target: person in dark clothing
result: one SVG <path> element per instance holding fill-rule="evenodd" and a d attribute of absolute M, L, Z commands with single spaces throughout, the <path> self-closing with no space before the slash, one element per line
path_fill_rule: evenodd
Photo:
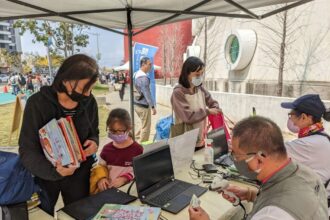
<path fill-rule="evenodd" d="M 42 209 L 51 215 L 54 215 L 54 208 L 60 193 L 61 193 L 65 206 L 89 195 L 89 186 L 90 170 L 94 162 L 99 142 L 98 115 L 98 109 L 96 101 L 91 91 L 98 77 L 98 67 L 95 60 L 85 55 L 77 54 L 66 59 L 60 67 L 52 85 L 43 87 L 28 99 L 25 107 L 23 121 L 19 139 L 19 152 L 23 165 L 36 177 L 36 182 L 42 190 L 40 196 Z M 59 119 L 68 116 L 72 116 L 73 121 L 87 158 L 87 160 L 81 163 L 79 168 L 69 166 L 64 168 L 58 161 L 55 168 L 47 159 L 43 152 L 39 137 L 39 129 L 53 119 Z"/>
<path fill-rule="evenodd" d="M 26 90 L 30 90 L 33 94 L 34 92 L 34 88 L 32 80 L 32 75 L 28 75 L 27 81 Z"/>
<path fill-rule="evenodd" d="M 126 78 L 124 74 L 123 73 L 119 73 L 118 79 L 118 83 L 121 84 L 121 89 L 119 91 L 119 95 L 122 102 L 124 97 L 125 91 L 125 87 L 126 83 L 125 85 Z"/>

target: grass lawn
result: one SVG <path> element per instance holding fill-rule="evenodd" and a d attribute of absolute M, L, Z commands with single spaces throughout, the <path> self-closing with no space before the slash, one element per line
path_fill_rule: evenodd
<path fill-rule="evenodd" d="M 9 146 L 9 138 L 10 133 L 9 132 L 11 129 L 13 117 L 14 107 L 14 103 L 10 104 L 0 106 L 1 125 L 0 128 L 0 146 Z M 99 106 L 99 122 L 100 138 L 102 138 L 106 136 L 106 130 L 105 125 L 106 121 L 109 111 L 105 106 Z M 10 145 L 13 146 L 17 146 L 18 144 L 18 139 L 16 133 L 14 133 Z"/>
<path fill-rule="evenodd" d="M 105 94 L 109 93 L 109 86 L 105 84 L 101 84 L 98 82 L 97 82 L 93 89 L 92 93 L 94 93 L 92 94 L 96 96 L 103 95 L 107 95 Z"/>

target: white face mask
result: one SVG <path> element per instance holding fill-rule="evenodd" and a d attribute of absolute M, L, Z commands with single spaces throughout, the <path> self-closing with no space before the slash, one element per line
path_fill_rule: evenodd
<path fill-rule="evenodd" d="M 294 125 L 293 121 L 289 118 L 288 119 L 287 123 L 287 127 L 291 132 L 295 133 L 299 133 L 300 128 Z"/>
<path fill-rule="evenodd" d="M 203 80 L 201 76 L 199 77 L 192 77 L 192 84 L 197 87 L 198 86 L 200 86 L 201 85 Z"/>
<path fill-rule="evenodd" d="M 258 156 L 256 155 L 253 156 L 251 157 L 245 160 L 245 161 L 247 164 L 254 159 L 255 156 Z M 252 171 L 256 173 L 259 174 L 261 170 L 261 168 L 260 168 L 256 170 L 254 170 Z"/>

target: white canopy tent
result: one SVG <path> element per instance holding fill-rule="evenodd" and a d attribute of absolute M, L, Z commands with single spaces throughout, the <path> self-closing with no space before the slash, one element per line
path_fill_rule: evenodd
<path fill-rule="evenodd" d="M 120 66 L 119 66 L 112 68 L 116 71 L 128 71 L 129 69 L 129 61 L 124 64 Z M 154 69 L 156 70 L 160 70 L 161 68 L 160 66 L 154 65 Z"/>
<path fill-rule="evenodd" d="M 132 36 L 136 35 L 157 25 L 201 17 L 210 16 L 216 16 L 251 19 L 262 19 L 283 11 L 314 0 L 99 0 L 95 1 L 89 0 L 16 0 L 0 0 L 0 21 L 5 20 L 28 18 L 80 23 L 93 26 L 120 34 L 128 36 L 129 54 L 130 61 L 132 61 Z M 276 4 L 284 4 L 277 9 L 261 15 L 256 14 L 251 10 L 258 8 Z M 134 122 L 133 89 L 131 89 L 130 96 L 132 121 Z M 132 79 L 132 62 L 129 62 L 130 68 L 130 76 Z M 124 29 L 128 31 L 123 32 L 116 29 Z M 133 87 L 133 83 L 131 79 L 131 88 Z"/>

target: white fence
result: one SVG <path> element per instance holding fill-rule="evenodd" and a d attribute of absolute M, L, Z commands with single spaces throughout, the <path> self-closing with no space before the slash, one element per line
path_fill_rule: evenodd
<path fill-rule="evenodd" d="M 289 110 L 281 108 L 280 103 L 283 102 L 290 102 L 294 100 L 294 98 L 279 97 L 273 96 L 266 96 L 246 94 L 234 93 L 227 93 L 221 92 L 211 91 L 212 97 L 218 101 L 223 111 L 228 117 L 234 121 L 237 121 L 248 116 L 252 115 L 252 108 L 255 107 L 257 115 L 263 116 L 269 118 L 278 124 L 283 131 L 288 131 L 286 124 L 287 124 L 288 114 Z M 169 86 L 156 85 L 156 97 L 157 103 L 166 106 L 171 107 L 170 98 L 172 93 L 173 87 Z M 330 133 L 330 122 L 325 121 L 324 124 L 327 132 Z M 330 108 L 330 101 L 324 101 L 325 105 Z"/>

